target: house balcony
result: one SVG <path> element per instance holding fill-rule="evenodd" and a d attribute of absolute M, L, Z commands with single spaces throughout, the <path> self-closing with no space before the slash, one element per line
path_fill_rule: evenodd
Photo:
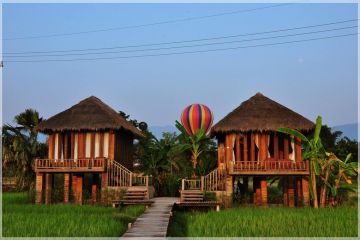
<path fill-rule="evenodd" d="M 59 173 L 64 172 L 68 173 L 69 172 L 83 172 L 81 173 L 88 172 L 102 172 L 106 171 L 106 167 L 107 159 L 105 158 L 83 158 L 79 159 L 35 159 L 35 164 L 34 166 L 35 172 L 50 172 L 54 173 L 58 172 Z"/>
<path fill-rule="evenodd" d="M 228 173 L 232 175 L 310 175 L 309 168 L 309 162 L 301 160 L 302 161 L 296 161 L 285 159 L 280 159 L 268 158 L 264 161 L 253 162 L 249 161 L 244 161 L 230 162 L 228 169 Z"/>

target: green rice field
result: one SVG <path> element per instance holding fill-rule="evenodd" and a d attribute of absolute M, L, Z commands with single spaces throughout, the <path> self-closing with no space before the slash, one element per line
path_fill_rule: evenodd
<path fill-rule="evenodd" d="M 145 209 L 145 206 L 132 206 L 120 208 L 115 208 L 100 206 L 93 206 L 85 205 L 81 206 L 73 205 L 56 204 L 52 205 L 35 205 L 30 203 L 26 193 L 5 193 L 2 195 L 3 211 L 2 224 L 3 236 L 8 237 L 85 237 L 89 236 L 94 237 L 117 237 L 122 235 L 127 229 L 128 222 L 133 222 Z"/>
<path fill-rule="evenodd" d="M 356 207 L 347 207 L 345 208 L 327 208 L 323 209 L 301 208 L 239 208 L 229 209 L 218 212 L 213 211 L 205 212 L 175 212 L 170 224 L 168 232 L 168 236 L 175 237 L 270 237 L 354 237 L 358 236 L 358 224 L 357 220 L 358 216 Z"/>

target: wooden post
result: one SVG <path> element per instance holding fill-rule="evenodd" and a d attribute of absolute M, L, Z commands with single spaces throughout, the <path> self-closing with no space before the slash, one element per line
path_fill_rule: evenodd
<path fill-rule="evenodd" d="M 58 149 L 54 150 L 57 151 L 58 155 L 57 153 L 58 159 L 62 159 L 62 153 L 61 155 L 62 151 L 62 146 L 63 148 L 62 143 L 62 133 L 59 132 L 57 135 L 58 137 Z"/>
<path fill-rule="evenodd" d="M 104 133 L 102 132 L 98 135 L 100 135 L 99 138 L 99 157 L 104 157 Z"/>
<path fill-rule="evenodd" d="M 247 166 L 248 160 L 248 141 L 247 134 L 246 132 L 243 136 L 243 160 L 245 163 L 245 167 Z"/>
<path fill-rule="evenodd" d="M 110 132 L 109 135 L 109 152 L 108 150 L 109 159 L 114 160 L 115 158 L 115 136 L 114 132 Z"/>
<path fill-rule="evenodd" d="M 69 157 L 69 143 L 68 145 L 69 141 L 69 138 L 68 133 L 65 132 L 63 138 L 64 136 L 64 159 L 68 159 Z"/>
<path fill-rule="evenodd" d="M 240 141 L 241 137 L 240 134 L 236 134 L 236 144 L 235 148 L 236 146 L 235 155 L 235 161 L 237 162 L 242 161 L 241 156 L 241 152 Z"/>
<path fill-rule="evenodd" d="M 90 157 L 93 158 L 95 157 L 95 132 L 93 132 L 92 131 L 91 136 L 90 140 L 91 138 L 90 149 Z"/>
<path fill-rule="evenodd" d="M 42 188 L 43 184 L 43 173 L 38 173 L 40 172 L 36 173 L 36 184 L 35 189 L 36 187 L 35 203 L 37 204 L 41 204 L 42 202 L 42 192 L 43 186 Z"/>
<path fill-rule="evenodd" d="M 231 136 L 229 133 L 227 136 L 226 134 L 225 141 L 225 161 L 226 169 L 228 169 L 231 161 L 232 161 L 232 151 L 231 140 Z"/>
<path fill-rule="evenodd" d="M 267 139 L 267 134 L 263 133 L 260 136 L 260 161 L 265 161 L 267 157 L 268 148 L 267 146 L 267 142 L 266 137 Z"/>
<path fill-rule="evenodd" d="M 54 157 L 54 147 L 55 143 L 54 138 L 55 134 L 53 133 L 54 134 L 50 134 L 48 140 L 48 159 L 53 159 Z"/>
<path fill-rule="evenodd" d="M 263 177 L 261 180 L 261 203 L 263 207 L 267 207 L 267 182 L 266 177 Z"/>
<path fill-rule="evenodd" d="M 77 177 L 76 183 L 77 195 L 77 203 L 80 205 L 82 205 L 82 199 L 83 201 L 82 197 L 83 193 L 82 195 L 83 181 L 83 175 L 79 174 Z"/>
<path fill-rule="evenodd" d="M 301 161 L 302 159 L 302 154 L 301 143 L 301 139 L 297 137 L 294 137 L 295 145 L 295 160 L 297 161 Z"/>
<path fill-rule="evenodd" d="M 93 174 L 92 180 L 91 191 L 91 198 L 92 204 L 93 206 L 96 202 L 97 198 L 97 186 L 98 178 L 98 174 Z"/>
<path fill-rule="evenodd" d="M 72 186 L 73 198 L 74 202 L 77 202 L 77 176 L 74 174 L 72 174 Z"/>
<path fill-rule="evenodd" d="M 279 160 L 279 150 L 278 139 L 278 135 L 275 131 L 274 136 L 274 158 L 275 160 Z"/>
<path fill-rule="evenodd" d="M 45 176 L 45 204 L 50 204 L 51 202 L 52 183 L 52 174 L 48 173 L 46 173 Z"/>
<path fill-rule="evenodd" d="M 70 182 L 70 175 L 69 173 L 65 173 L 64 176 L 64 203 L 68 203 L 69 202 L 69 198 Z"/>
<path fill-rule="evenodd" d="M 255 159 L 255 138 L 253 133 L 251 131 L 250 140 L 251 140 L 250 145 L 250 155 L 251 165 L 252 169 L 254 167 Z"/>
<path fill-rule="evenodd" d="M 302 176 L 302 187 L 303 201 L 303 205 L 307 207 L 310 205 L 310 198 L 309 181 L 309 177 L 305 176 Z"/>
<path fill-rule="evenodd" d="M 204 191 L 204 176 L 201 176 L 201 191 Z"/>
<path fill-rule="evenodd" d="M 295 207 L 295 196 L 294 181 L 293 177 L 289 176 L 288 179 L 288 201 L 289 207 Z"/>
<path fill-rule="evenodd" d="M 74 159 L 74 148 L 75 144 L 74 140 L 75 141 L 74 137 L 74 133 L 72 131 L 70 134 L 70 159 Z"/>
<path fill-rule="evenodd" d="M 289 159 L 289 140 L 288 136 L 284 135 L 284 145 L 283 143 L 284 147 L 284 159 L 287 160 Z"/>

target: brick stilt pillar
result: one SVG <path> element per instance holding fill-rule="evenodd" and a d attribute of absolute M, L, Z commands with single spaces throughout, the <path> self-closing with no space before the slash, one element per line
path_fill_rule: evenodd
<path fill-rule="evenodd" d="M 43 181 L 43 173 L 36 173 L 36 184 L 35 189 L 36 193 L 35 198 L 35 203 L 37 204 L 41 204 L 42 202 L 42 197 Z"/>
<path fill-rule="evenodd" d="M 52 185 L 52 174 L 48 173 L 47 173 L 45 175 L 45 204 L 50 204 L 51 202 Z"/>
<path fill-rule="evenodd" d="M 76 195 L 78 196 L 76 196 L 77 201 L 76 202 L 80 205 L 82 205 L 82 200 L 83 202 L 82 196 L 83 198 L 82 194 L 83 195 L 82 193 L 83 189 L 83 177 L 82 175 L 78 175 L 76 181 L 76 190 L 77 194 Z"/>
<path fill-rule="evenodd" d="M 295 207 L 295 196 L 294 181 L 293 177 L 288 177 L 288 201 L 289 207 Z"/>
<path fill-rule="evenodd" d="M 302 187 L 303 201 L 303 205 L 307 207 L 310 205 L 310 193 L 309 184 L 309 180 L 307 176 L 303 176 L 302 179 Z"/>
<path fill-rule="evenodd" d="M 255 179 L 254 177 L 254 191 L 255 189 L 254 198 L 254 203 L 256 206 L 260 206 L 261 204 L 261 193 L 260 180 L 257 176 Z"/>
<path fill-rule="evenodd" d="M 72 174 L 72 185 L 71 189 L 72 187 L 73 198 L 74 202 L 77 202 L 77 176 L 74 174 Z"/>
<path fill-rule="evenodd" d="M 303 195 L 302 192 L 301 177 L 296 177 L 296 189 L 297 203 L 296 201 L 297 206 L 302 206 L 302 201 L 303 203 L 302 196 Z"/>
<path fill-rule="evenodd" d="M 97 174 L 93 174 L 92 182 L 91 191 L 91 200 L 93 206 L 96 202 L 97 196 L 97 190 L 98 176 Z"/>
<path fill-rule="evenodd" d="M 69 201 L 70 184 L 70 175 L 69 173 L 65 173 L 64 176 L 64 203 L 68 203 Z"/>
<path fill-rule="evenodd" d="M 267 207 L 268 194 L 267 193 L 267 181 L 265 177 L 262 179 L 261 180 L 261 204 L 263 207 Z"/>

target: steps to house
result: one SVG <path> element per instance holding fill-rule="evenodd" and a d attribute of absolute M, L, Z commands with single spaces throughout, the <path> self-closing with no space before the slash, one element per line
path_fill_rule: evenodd
<path fill-rule="evenodd" d="M 199 190 L 182 190 L 181 193 L 181 197 L 180 201 L 183 202 L 187 202 L 192 201 L 190 202 L 199 201 L 203 201 L 204 199 L 204 192 Z"/>

